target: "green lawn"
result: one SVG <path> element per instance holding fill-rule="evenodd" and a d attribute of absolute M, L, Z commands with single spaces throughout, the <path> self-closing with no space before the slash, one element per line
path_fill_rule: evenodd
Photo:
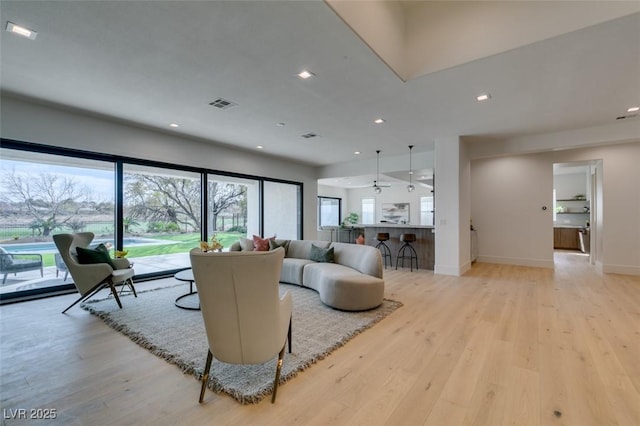
<path fill-rule="evenodd" d="M 168 244 L 133 247 L 123 247 L 128 251 L 127 258 L 133 258 L 160 255 L 178 253 L 187 253 L 193 248 L 199 247 L 200 235 L 196 233 L 191 233 L 187 234 L 161 234 L 150 236 L 145 234 L 145 238 L 174 241 L 176 243 Z M 217 238 L 223 245 L 226 249 L 245 234 L 220 232 L 215 234 Z M 45 267 L 55 265 L 53 253 L 46 253 L 42 255 Z"/>

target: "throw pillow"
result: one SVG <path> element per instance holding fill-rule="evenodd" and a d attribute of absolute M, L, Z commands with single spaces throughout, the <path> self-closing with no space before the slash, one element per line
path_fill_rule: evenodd
<path fill-rule="evenodd" d="M 256 235 L 253 235 L 254 252 L 255 251 L 269 251 L 269 241 L 271 240 L 275 240 L 275 235 L 274 237 L 266 238 L 262 238 Z"/>
<path fill-rule="evenodd" d="M 323 263 L 335 263 L 334 254 L 334 248 L 332 247 L 324 249 L 316 246 L 313 243 L 311 246 L 309 259 L 313 261 Z"/>
<path fill-rule="evenodd" d="M 277 241 L 273 239 L 272 239 L 270 240 L 269 241 L 269 250 L 274 250 L 278 248 L 279 247 L 283 247 L 285 251 L 285 258 L 287 253 L 289 245 L 289 240 L 285 240 Z"/>
<path fill-rule="evenodd" d="M 78 247 L 76 249 L 79 264 L 84 264 L 108 263 L 114 270 L 118 268 L 116 266 L 113 262 L 108 252 L 101 249 L 94 249 Z"/>
<path fill-rule="evenodd" d="M 240 237 L 239 240 L 240 246 L 242 251 L 253 251 L 254 247 L 253 240 L 251 239 Z"/>

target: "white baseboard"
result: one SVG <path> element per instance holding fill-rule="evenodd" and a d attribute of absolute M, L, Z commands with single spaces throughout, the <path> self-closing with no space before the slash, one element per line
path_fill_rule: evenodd
<path fill-rule="evenodd" d="M 623 265 L 619 265 L 603 264 L 602 267 L 602 272 L 607 273 L 612 273 L 628 275 L 640 275 L 640 267 L 634 266 Z"/>
<path fill-rule="evenodd" d="M 554 268 L 554 261 L 552 260 L 535 259 L 519 258 L 497 257 L 493 256 L 478 256 L 477 262 L 490 263 L 503 264 L 523 266 L 538 267 L 547 268 Z"/>
<path fill-rule="evenodd" d="M 435 265 L 434 268 L 434 273 L 444 275 L 461 276 L 470 269 L 470 261 L 461 266 Z"/>

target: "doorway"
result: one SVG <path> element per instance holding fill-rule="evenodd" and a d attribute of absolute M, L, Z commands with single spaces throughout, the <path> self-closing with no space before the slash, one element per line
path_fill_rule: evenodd
<path fill-rule="evenodd" d="M 601 230 L 601 176 L 601 160 L 580 161 L 582 162 L 553 163 L 553 212 L 554 252 L 560 251 L 574 254 L 578 257 L 584 257 L 585 261 L 592 264 L 596 263 L 599 256 L 598 236 Z"/>

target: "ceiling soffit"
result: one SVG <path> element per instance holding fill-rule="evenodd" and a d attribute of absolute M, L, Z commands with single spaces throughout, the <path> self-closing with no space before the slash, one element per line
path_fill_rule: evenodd
<path fill-rule="evenodd" d="M 564 34 L 640 11 L 640 2 L 548 1 L 401 1 L 396 0 L 362 1 L 325 0 L 331 8 L 378 56 L 401 79 L 405 81 Z"/>

